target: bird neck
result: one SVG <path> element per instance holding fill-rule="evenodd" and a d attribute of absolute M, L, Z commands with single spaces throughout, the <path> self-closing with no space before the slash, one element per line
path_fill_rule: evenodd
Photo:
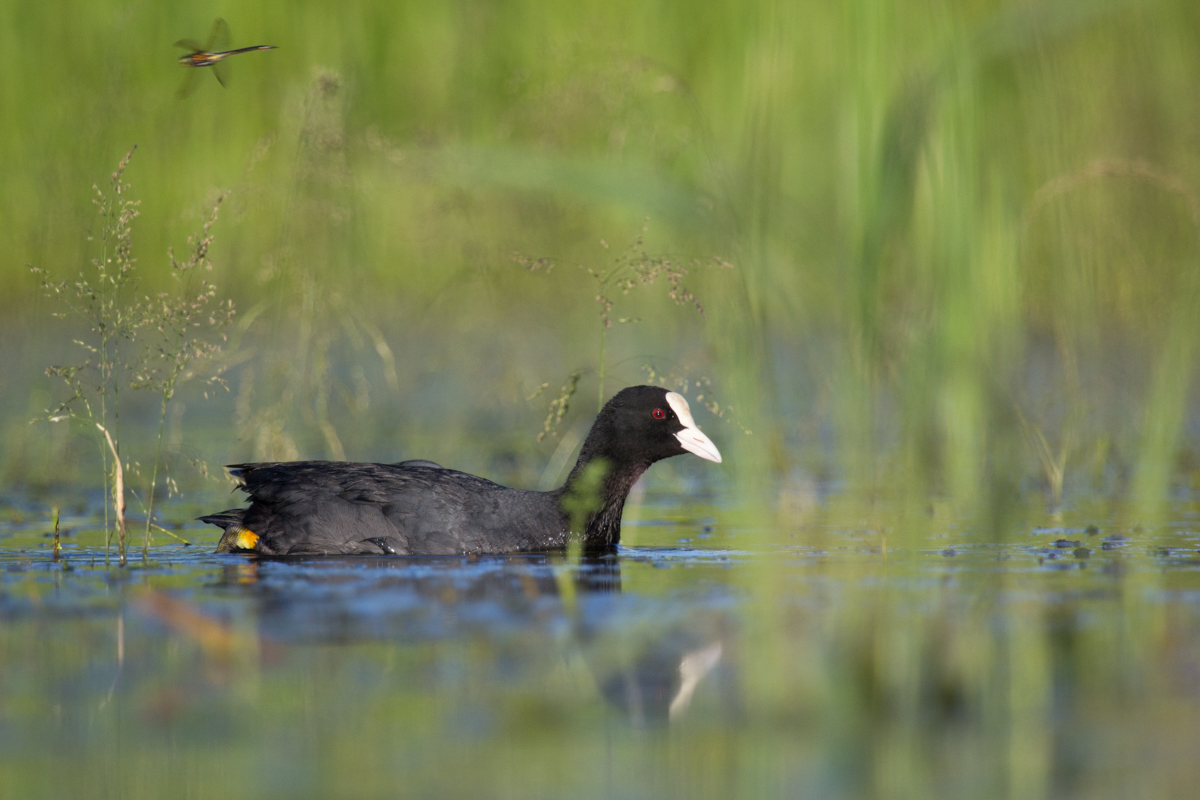
<path fill-rule="evenodd" d="M 624 503 L 633 485 L 650 465 L 614 459 L 597 448 L 591 435 L 583 447 L 578 461 L 560 491 L 560 506 L 569 518 L 572 532 L 582 531 L 584 548 L 590 550 L 605 549 L 619 544 Z"/>

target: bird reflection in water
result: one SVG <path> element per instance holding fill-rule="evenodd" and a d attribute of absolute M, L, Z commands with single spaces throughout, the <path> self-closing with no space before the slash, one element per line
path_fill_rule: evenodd
<path fill-rule="evenodd" d="M 636 727 L 658 726 L 680 718 L 686 713 L 701 682 L 721 664 L 732 627 L 726 615 L 689 610 L 684 614 L 661 617 L 651 614 L 635 622 L 622 609 L 621 565 L 616 554 L 583 559 L 576 574 L 578 605 L 575 621 L 578 641 L 603 697 L 624 712 Z"/>
<path fill-rule="evenodd" d="M 275 641 L 345 643 L 384 638 L 407 642 L 531 630 L 553 633 L 566 621 L 575 645 L 592 674 L 601 696 L 637 728 L 667 725 L 686 714 L 702 684 L 715 681 L 722 699 L 731 697 L 733 623 L 727 612 L 681 603 L 671 610 L 660 607 L 660 600 L 622 593 L 622 557 L 614 553 L 582 556 L 576 569 L 564 572 L 565 556 L 540 554 L 472 559 L 327 557 L 316 559 L 259 559 L 230 565 L 224 570 L 222 584 L 250 588 L 258 601 L 260 634 Z M 560 580 L 569 580 L 574 602 L 565 602 Z"/>

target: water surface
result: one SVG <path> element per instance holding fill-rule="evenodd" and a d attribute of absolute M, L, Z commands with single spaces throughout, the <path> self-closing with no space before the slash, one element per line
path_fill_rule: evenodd
<path fill-rule="evenodd" d="M 646 497 L 618 554 L 586 559 L 574 553 L 472 558 L 324 558 L 261 560 L 211 553 L 218 531 L 187 522 L 177 532 L 195 544 L 158 544 L 120 569 L 98 544 L 94 501 L 64 514 L 64 549 L 56 562 L 40 500 L 8 495 L 0 544 L 0 794 L 7 797 L 326 797 L 330 796 L 529 797 L 1185 797 L 1200 773 L 1193 758 L 1200 726 L 1200 540 L 1189 501 L 1175 504 L 1176 525 L 1153 531 L 1117 528 L 1104 520 L 1027 526 L 1000 543 L 985 541 L 968 527 L 899 544 L 876 529 L 818 523 L 765 529 L 744 525 L 734 512 L 690 499 Z M 177 500 L 164 514 L 186 521 L 196 509 Z"/>

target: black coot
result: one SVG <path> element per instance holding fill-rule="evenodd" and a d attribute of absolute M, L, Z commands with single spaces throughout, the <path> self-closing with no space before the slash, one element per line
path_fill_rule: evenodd
<path fill-rule="evenodd" d="M 562 488 L 547 492 L 516 490 L 423 460 L 384 464 L 315 461 L 235 465 L 229 468 L 251 500 L 249 508 L 229 510 L 200 518 L 224 529 L 217 552 L 248 552 L 266 555 L 361 554 L 456 554 L 534 551 L 566 547 L 571 530 L 572 511 L 582 530 L 583 545 L 591 550 L 618 544 L 623 506 L 631 486 L 653 462 L 687 452 L 720 463 L 718 448 L 696 426 L 685 397 L 650 385 L 623 389 L 603 407 L 585 441 L 578 461 Z"/>

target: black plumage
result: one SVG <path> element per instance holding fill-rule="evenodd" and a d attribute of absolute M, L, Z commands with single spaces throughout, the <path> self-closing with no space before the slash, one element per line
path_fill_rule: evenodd
<path fill-rule="evenodd" d="M 716 462 L 722 460 L 716 447 L 696 426 L 683 396 L 652 385 L 623 389 L 603 407 L 584 443 L 578 461 L 562 487 L 548 492 L 516 490 L 424 460 L 385 464 L 316 461 L 235 465 L 229 468 L 250 500 L 249 508 L 224 511 L 200 519 L 226 529 L 217 552 L 252 552 L 267 555 L 359 554 L 456 554 L 536 551 L 566 547 L 574 525 L 589 550 L 618 544 L 623 506 L 632 485 L 654 461 L 688 452 Z"/>

